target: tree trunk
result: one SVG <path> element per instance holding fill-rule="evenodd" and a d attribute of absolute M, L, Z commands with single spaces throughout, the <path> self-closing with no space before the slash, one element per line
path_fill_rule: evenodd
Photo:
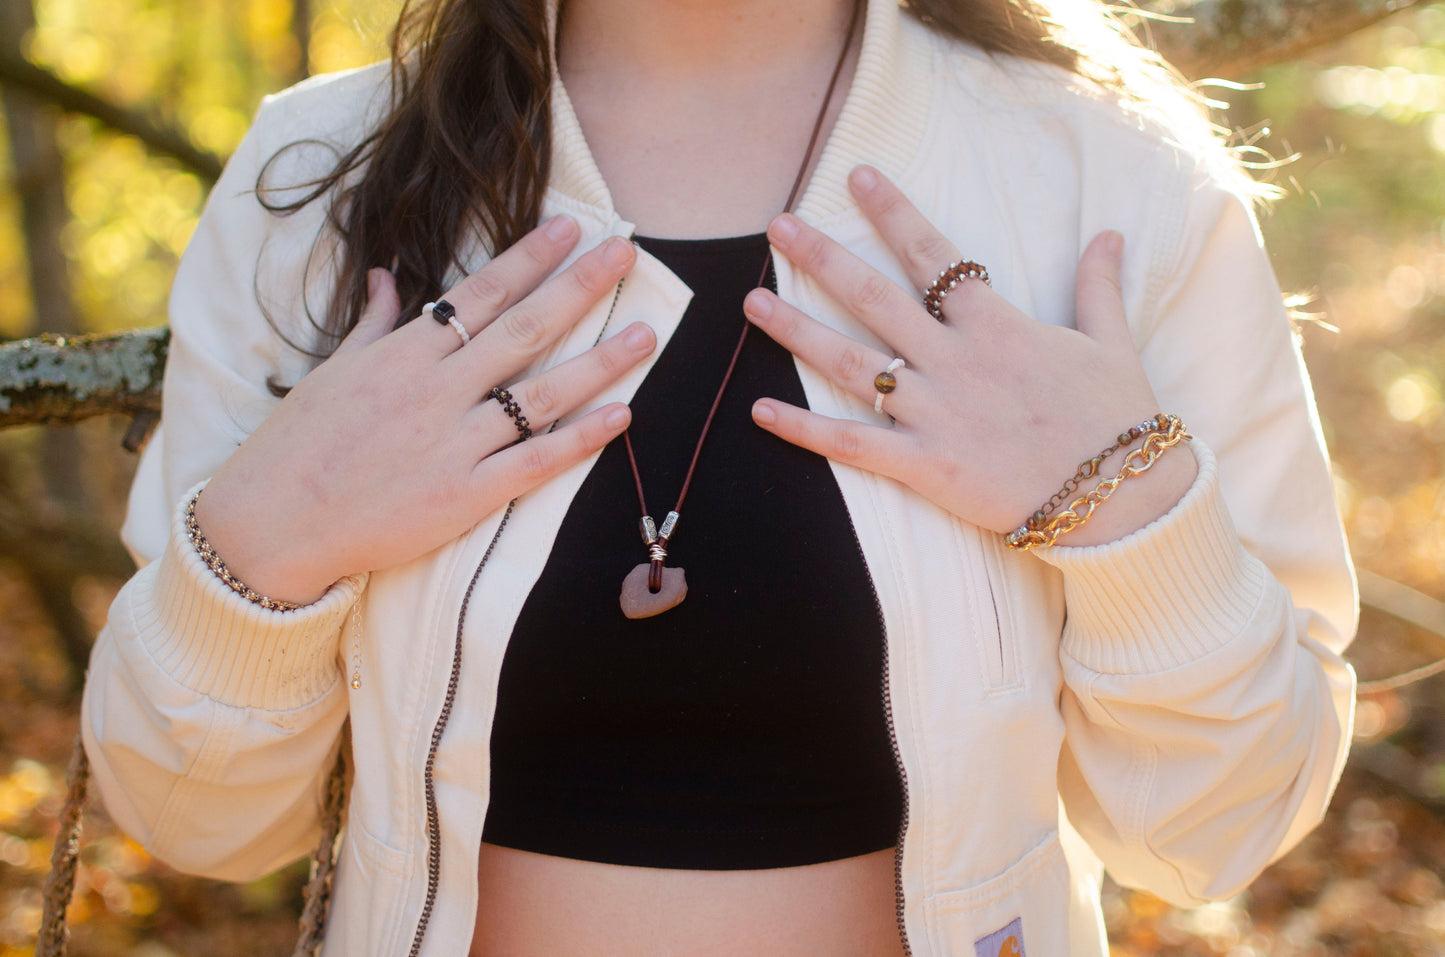
<path fill-rule="evenodd" d="M 311 39 L 312 13 L 310 0 L 293 0 L 291 30 L 298 47 L 297 81 L 310 77 L 311 69 L 309 50 Z"/>
<path fill-rule="evenodd" d="M 21 221 L 29 267 L 36 331 L 64 337 L 80 333 L 80 321 L 73 302 L 68 263 L 62 251 L 61 234 L 69 216 L 65 190 L 65 162 L 56 137 L 58 115 L 54 108 L 8 89 L 3 98 L 13 166 L 21 202 Z M 78 434 L 68 430 L 47 430 L 40 445 L 40 469 L 47 502 L 34 504 L 43 510 L 74 517 L 91 514 L 88 491 L 83 481 L 83 453 Z M 73 683 L 78 684 L 88 656 L 89 632 L 71 597 L 76 575 L 36 561 L 26 567 L 37 593 L 58 634 L 71 667 Z M 19 43 L 36 25 L 29 0 L 12 0 L 0 7 L 0 35 L 13 53 L 19 55 Z"/>

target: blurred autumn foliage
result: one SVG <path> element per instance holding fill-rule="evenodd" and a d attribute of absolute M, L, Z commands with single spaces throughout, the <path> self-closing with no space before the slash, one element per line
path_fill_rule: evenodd
<path fill-rule="evenodd" d="M 1283 287 L 1301 293 L 1301 334 L 1335 461 L 1336 484 L 1359 565 L 1414 592 L 1391 590 L 1369 576 L 1362 629 L 1350 656 L 1365 679 L 1394 674 L 1445 655 L 1445 443 L 1445 4 L 1423 4 L 1304 59 L 1231 80 L 1262 82 L 1260 90 L 1207 89 L 1230 104 L 1226 122 L 1276 162 L 1259 172 L 1286 192 L 1262 223 Z M 1108 886 L 1105 903 L 1114 955 L 1445 955 L 1445 706 L 1435 679 L 1361 696 L 1354 755 L 1327 823 L 1236 900 L 1190 911 L 1174 910 L 1151 896 Z M 0 957 L 30 955 L 75 719 L 77 664 L 129 567 L 114 540 L 133 459 L 118 449 L 124 423 L 93 421 L 71 430 L 15 429 L 0 434 Z M 0 128 L 0 339 L 52 332 L 108 331 L 160 323 L 170 276 L 194 226 L 208 185 L 202 176 L 92 119 L 39 107 L 4 87 L 6 114 Z M 307 74 L 355 66 L 378 57 L 397 1 L 332 0 L 312 10 L 303 0 L 33 0 L 6 0 L 0 45 L 152 122 L 183 131 L 197 147 L 223 157 L 236 145 L 260 96 Z M 296 868 L 239 888 L 185 878 L 150 859 L 92 808 L 72 918 L 75 955 L 288 954 L 302 872 Z M 54 233 L 60 278 L 41 283 L 43 215 L 34 204 L 45 192 L 60 199 Z M 64 284 L 69 320 L 41 297 Z"/>

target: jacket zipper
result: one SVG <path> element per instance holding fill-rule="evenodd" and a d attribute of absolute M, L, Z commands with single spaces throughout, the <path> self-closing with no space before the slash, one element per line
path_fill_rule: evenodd
<path fill-rule="evenodd" d="M 500 524 L 472 576 L 465 593 L 458 618 L 451 670 L 442 709 L 433 730 L 425 764 L 424 783 L 428 840 L 427 891 L 408 957 L 417 957 L 434 909 L 439 887 L 441 846 L 434 780 L 435 758 L 453 708 L 459 683 L 464 625 L 471 596 L 482 571 L 490 558 L 513 510 L 514 501 L 509 503 Z M 907 776 L 898 742 L 892 707 L 889 662 L 889 642 L 882 607 L 869 573 L 875 613 L 883 641 L 881 695 L 887 734 L 902 793 L 902 810 L 894 856 L 895 913 L 898 933 L 905 957 L 913 957 L 906 926 L 903 875 L 904 843 L 909 825 L 909 793 Z M 850 517 L 849 525 L 855 545 L 867 571 L 866 561 L 856 529 Z"/>
<path fill-rule="evenodd" d="M 427 891 L 408 957 L 417 957 L 434 909 L 439 887 L 441 845 L 434 779 L 435 758 L 453 708 L 459 683 L 464 625 L 471 596 L 482 571 L 490 558 L 515 506 L 515 500 L 510 502 L 496 531 L 468 584 L 459 613 L 451 669 L 442 709 L 433 730 L 425 764 L 424 783 L 428 840 Z M 898 742 L 892 707 L 889 662 L 889 642 L 882 607 L 869 573 L 875 613 L 883 641 L 881 693 L 887 735 L 902 793 L 902 810 L 894 856 L 895 913 L 898 933 L 905 957 L 912 957 L 911 945 L 907 934 L 903 882 L 903 863 L 904 843 L 909 825 L 908 781 Z M 850 517 L 849 525 L 856 548 L 867 572 L 866 560 L 856 529 Z"/>
<path fill-rule="evenodd" d="M 426 895 L 408 957 L 418 957 L 434 908 L 439 888 L 441 850 L 439 828 L 439 813 L 437 807 L 434 779 L 435 758 L 454 705 L 459 683 L 463 644 L 463 630 L 470 599 L 482 571 L 494 550 L 515 506 L 515 500 L 509 503 L 498 527 L 467 586 L 459 614 L 451 670 L 442 708 L 433 730 L 425 764 L 424 781 L 428 843 Z"/>
<path fill-rule="evenodd" d="M 889 661 L 889 639 L 881 604 L 871 576 L 856 528 L 850 515 L 849 527 L 865 572 L 869 575 L 874 607 L 880 633 L 883 639 L 881 694 L 887 735 L 902 793 L 902 812 L 898 828 L 894 859 L 895 914 L 898 933 L 905 957 L 912 957 L 911 944 L 907 933 L 903 879 L 903 865 L 904 843 L 909 826 L 909 792 L 907 775 L 898 741 L 892 706 Z"/>
<path fill-rule="evenodd" d="M 428 838 L 428 875 L 426 896 L 408 957 L 417 957 L 433 911 L 439 887 L 440 857 L 439 815 L 436 803 L 434 781 L 434 762 L 442 736 L 448 723 L 458 689 L 463 642 L 463 630 L 470 599 L 482 572 L 495 548 L 516 504 L 515 498 L 508 504 L 496 531 L 467 586 L 459 613 L 451 671 L 442 710 L 433 731 L 425 764 L 424 781 Z M 616 285 L 608 312 L 593 343 L 594 347 L 601 342 L 614 316 L 626 277 Z M 558 427 L 555 422 L 548 429 L 548 433 Z"/>

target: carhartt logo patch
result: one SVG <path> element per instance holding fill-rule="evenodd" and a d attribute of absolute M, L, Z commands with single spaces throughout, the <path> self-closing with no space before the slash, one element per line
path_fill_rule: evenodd
<path fill-rule="evenodd" d="M 1016 918 L 1005 927 L 975 942 L 976 957 L 1027 957 L 1024 947 L 1021 918 Z"/>

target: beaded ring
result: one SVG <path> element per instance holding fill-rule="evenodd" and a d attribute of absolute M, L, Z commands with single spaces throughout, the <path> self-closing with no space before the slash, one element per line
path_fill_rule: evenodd
<path fill-rule="evenodd" d="M 895 357 L 887 367 L 875 377 L 874 382 L 876 393 L 874 408 L 875 413 L 882 413 L 882 408 L 885 396 L 895 390 L 897 386 L 897 381 L 894 372 L 906 365 L 905 361 L 900 357 Z"/>
<path fill-rule="evenodd" d="M 423 307 L 423 313 L 429 315 L 441 325 L 448 325 L 456 332 L 464 347 L 470 343 L 471 337 L 465 327 L 457 317 L 455 307 L 446 300 L 442 299 L 434 302 L 428 302 Z"/>
<path fill-rule="evenodd" d="M 954 288 L 969 278 L 976 278 L 991 286 L 991 282 L 986 267 L 974 261 L 962 260 L 953 263 L 940 272 L 924 293 L 922 303 L 931 315 L 940 322 L 944 320 L 942 309 L 944 299 Z"/>
<path fill-rule="evenodd" d="M 533 432 L 527 419 L 521 412 L 520 408 L 509 391 L 500 387 L 494 387 L 489 394 L 489 398 L 495 399 L 503 408 L 507 415 L 511 417 L 523 441 L 533 437 Z"/>

